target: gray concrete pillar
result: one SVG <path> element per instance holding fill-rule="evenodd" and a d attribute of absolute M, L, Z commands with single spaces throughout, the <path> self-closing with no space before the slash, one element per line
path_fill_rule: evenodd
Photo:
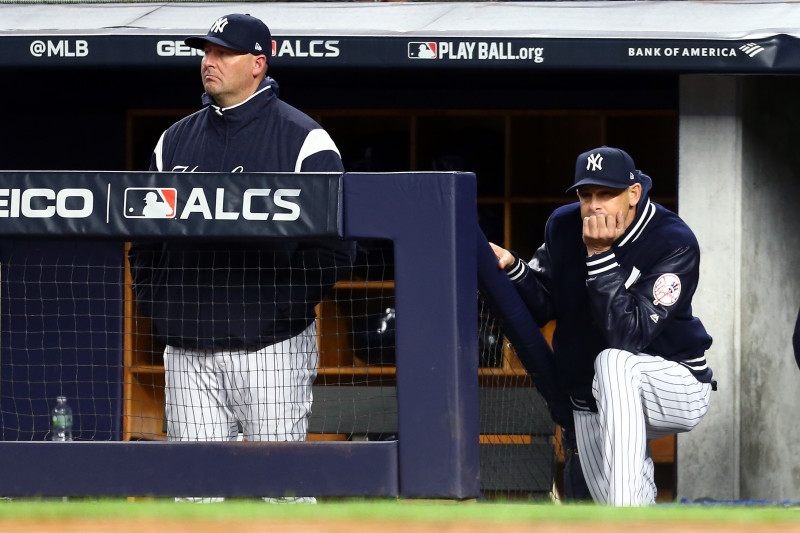
<path fill-rule="evenodd" d="M 800 424 L 797 417 L 800 404 L 800 374 L 792 354 L 791 337 L 800 302 L 800 104 L 800 76 L 759 76 L 742 78 L 742 116 L 743 128 L 742 203 L 741 348 L 741 497 L 751 499 L 800 501 Z"/>
<path fill-rule="evenodd" d="M 741 124 L 738 108 L 739 82 L 737 77 L 711 76 L 683 76 L 680 82 L 678 209 L 681 216 L 695 232 L 701 247 L 701 269 L 699 286 L 693 301 L 694 312 L 715 340 L 707 356 L 720 388 L 713 396 L 710 411 L 697 429 L 678 437 L 677 495 L 691 499 L 701 498 L 730 499 L 739 497 L 740 413 L 738 404 L 740 373 L 740 319 L 741 295 L 739 288 L 741 274 L 742 206 Z"/>
<path fill-rule="evenodd" d="M 800 77 L 754 76 L 742 77 L 692 75 L 681 78 L 678 202 L 680 214 L 695 231 L 701 246 L 701 279 L 693 307 L 715 340 L 707 356 L 720 384 L 708 416 L 695 431 L 678 437 L 678 495 L 690 498 L 800 500 L 800 461 L 796 460 L 800 431 L 796 413 L 800 400 L 800 374 L 792 356 L 791 335 L 800 300 L 800 133 L 800 105 L 796 104 L 800 88 Z"/>

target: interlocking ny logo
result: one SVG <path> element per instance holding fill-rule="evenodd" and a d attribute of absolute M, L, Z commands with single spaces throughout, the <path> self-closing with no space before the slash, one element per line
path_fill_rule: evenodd
<path fill-rule="evenodd" d="M 593 171 L 602 170 L 602 161 L 603 159 L 601 154 L 590 154 L 587 160 L 587 165 L 586 169 Z"/>
<path fill-rule="evenodd" d="M 220 33 L 224 32 L 224 27 L 228 24 L 228 20 L 225 16 L 221 18 L 217 19 L 209 31 L 215 33 Z"/>

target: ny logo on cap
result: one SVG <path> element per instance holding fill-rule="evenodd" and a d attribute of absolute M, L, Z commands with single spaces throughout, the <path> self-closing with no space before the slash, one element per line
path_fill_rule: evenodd
<path fill-rule="evenodd" d="M 225 16 L 221 18 L 217 19 L 209 31 L 215 33 L 220 33 L 224 32 L 224 27 L 228 24 L 228 20 Z"/>
<path fill-rule="evenodd" d="M 602 162 L 603 158 L 601 154 L 590 154 L 587 160 L 587 165 L 586 169 L 591 171 L 602 170 Z"/>

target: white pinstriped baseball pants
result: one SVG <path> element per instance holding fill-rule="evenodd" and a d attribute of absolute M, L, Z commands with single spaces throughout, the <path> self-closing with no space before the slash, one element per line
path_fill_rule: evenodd
<path fill-rule="evenodd" d="M 167 432 L 169 440 L 182 441 L 235 441 L 238 436 L 237 421 L 241 423 L 245 437 L 250 441 L 305 441 L 312 401 L 312 384 L 316 376 L 318 360 L 316 325 L 313 321 L 301 334 L 282 342 L 254 351 L 233 351 L 215 352 L 190 350 L 167 346 L 164 353 Z"/>
<path fill-rule="evenodd" d="M 698 382 L 685 366 L 659 357 L 608 348 L 598 355 L 594 365 L 593 394 L 597 403 L 598 413 L 574 411 L 575 430 L 581 466 L 594 502 L 618 506 L 638 506 L 654 503 L 656 495 L 653 463 L 648 440 L 671 434 L 690 431 L 697 425 L 708 410 L 712 385 Z"/>

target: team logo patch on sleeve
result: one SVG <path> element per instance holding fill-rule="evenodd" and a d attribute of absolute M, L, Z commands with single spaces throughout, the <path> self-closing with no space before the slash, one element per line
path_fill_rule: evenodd
<path fill-rule="evenodd" d="M 654 304 L 660 304 L 666 306 L 671 306 L 677 302 L 681 291 L 681 283 L 679 277 L 674 274 L 668 273 L 660 276 L 655 282 L 653 288 Z"/>

